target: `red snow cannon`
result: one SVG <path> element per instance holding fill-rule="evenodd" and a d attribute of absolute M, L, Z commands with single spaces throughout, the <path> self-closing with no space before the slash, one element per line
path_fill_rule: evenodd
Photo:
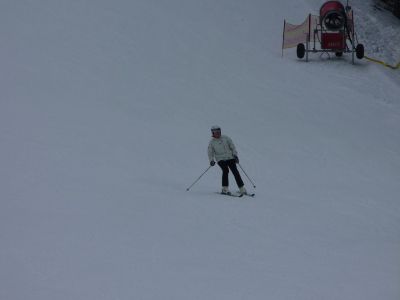
<path fill-rule="evenodd" d="M 344 6 L 340 1 L 327 1 L 320 7 L 319 16 L 309 15 L 308 22 L 308 30 L 306 33 L 306 45 L 300 42 L 297 46 L 297 54 L 298 58 L 303 58 L 306 53 L 308 61 L 308 52 L 312 53 L 321 52 L 321 56 L 326 53 L 330 59 L 330 53 L 334 53 L 337 57 L 341 57 L 345 53 L 352 53 L 352 61 L 354 64 L 354 53 L 358 59 L 362 59 L 364 56 L 364 45 L 356 43 L 356 35 L 354 29 L 353 11 L 349 5 Z"/>
<path fill-rule="evenodd" d="M 337 1 L 328 1 L 321 6 L 320 11 L 320 22 L 326 29 L 335 31 L 343 29 L 345 25 L 346 16 L 345 9 L 341 2 Z"/>
<path fill-rule="evenodd" d="M 344 52 L 346 44 L 345 42 L 346 38 L 345 34 L 346 16 L 345 9 L 343 5 L 338 1 L 329 1 L 324 3 L 320 9 L 320 22 L 321 26 L 324 30 L 321 31 L 321 48 L 323 49 L 334 50 L 338 52 Z"/>

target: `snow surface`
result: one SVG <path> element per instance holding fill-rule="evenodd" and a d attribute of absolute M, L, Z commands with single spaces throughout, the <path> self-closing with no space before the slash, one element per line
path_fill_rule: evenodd
<path fill-rule="evenodd" d="M 0 167 L 0 299 L 14 300 L 117 299 L 286 299 L 397 300 L 400 296 L 400 90 L 398 72 L 361 60 L 352 66 L 350 56 L 329 59 L 313 55 L 308 63 L 296 59 L 294 51 L 288 50 L 280 57 L 283 19 L 302 22 L 308 13 L 318 10 L 323 1 L 278 1 L 271 4 L 266 1 L 212 0 L 113 0 L 36 0 L 2 1 L 0 13 Z M 220 187 L 220 169 L 214 166 L 188 193 L 186 189 L 208 166 L 206 150 L 210 136 L 209 128 L 216 123 L 235 141 L 243 167 L 256 183 L 256 198 L 234 198 L 216 195 Z M 366 46 L 388 36 L 364 36 Z"/>

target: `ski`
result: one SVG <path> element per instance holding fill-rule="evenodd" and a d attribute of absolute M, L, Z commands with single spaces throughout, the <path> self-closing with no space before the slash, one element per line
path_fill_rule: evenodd
<path fill-rule="evenodd" d="M 255 193 L 251 193 L 253 194 L 242 194 L 249 197 L 255 197 Z"/>
<path fill-rule="evenodd" d="M 236 193 L 243 196 L 251 197 L 255 197 L 255 193 L 247 193 L 241 194 L 240 191 L 237 191 Z"/>
<path fill-rule="evenodd" d="M 243 195 L 244 194 L 239 194 L 233 193 L 227 194 L 219 192 L 215 192 L 218 194 L 226 196 L 235 197 L 242 197 Z"/>
<path fill-rule="evenodd" d="M 239 193 L 233 193 L 227 194 L 219 192 L 216 192 L 216 194 L 217 194 L 233 197 L 241 197 L 245 196 L 250 197 L 255 197 L 255 193 L 247 194 L 242 194 L 238 192 Z"/>

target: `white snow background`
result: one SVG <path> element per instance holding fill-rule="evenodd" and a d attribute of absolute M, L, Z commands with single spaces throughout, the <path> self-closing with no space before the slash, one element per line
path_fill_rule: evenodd
<path fill-rule="evenodd" d="M 283 19 L 300 24 L 309 13 L 316 13 L 323 1 L 200 0 L 75 0 L 1 1 L 0 27 L 0 300 L 198 299 L 395 300 L 400 298 L 400 91 L 398 72 L 362 60 L 353 65 L 349 54 L 341 58 L 311 55 L 308 63 L 297 59 L 294 50 L 286 50 L 283 59 L 281 53 Z M 208 166 L 206 151 L 210 136 L 210 127 L 218 123 L 237 145 L 241 165 L 256 184 L 256 198 L 235 198 L 218 195 L 221 173 L 218 167 L 211 168 L 190 191 L 185 190 Z M 370 34 L 376 23 L 364 21 L 363 6 L 353 2 L 367 54 L 370 45 L 394 43 L 399 36 Z M 395 25 L 400 24 L 391 14 L 377 11 Z M 249 191 L 255 190 L 242 173 Z M 237 188 L 231 176 L 231 190 Z"/>

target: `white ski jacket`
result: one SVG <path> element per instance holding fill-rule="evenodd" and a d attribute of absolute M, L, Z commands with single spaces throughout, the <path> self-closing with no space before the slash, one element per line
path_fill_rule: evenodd
<path fill-rule="evenodd" d="M 218 139 L 213 137 L 209 143 L 208 150 L 208 155 L 210 163 L 215 158 L 216 163 L 217 162 L 221 160 L 227 160 L 234 159 L 234 156 L 237 156 L 237 152 L 235 146 L 232 141 L 230 137 L 224 135 L 220 135 L 222 136 Z"/>

